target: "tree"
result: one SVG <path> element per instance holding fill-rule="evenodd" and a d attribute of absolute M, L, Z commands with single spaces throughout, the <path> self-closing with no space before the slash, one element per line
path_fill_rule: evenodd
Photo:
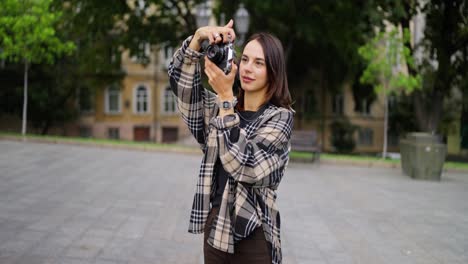
<path fill-rule="evenodd" d="M 31 64 L 44 62 L 53 63 L 57 56 L 64 54 L 70 54 L 74 48 L 74 43 L 67 41 L 66 43 L 56 36 L 55 26 L 60 18 L 61 14 L 50 10 L 52 0 L 5 0 L 0 2 L 0 48 L 1 46 L 0 58 L 4 58 L 16 62 L 21 61 L 24 65 L 24 88 L 22 134 L 25 135 L 26 131 L 28 92 L 28 71 Z"/>
<path fill-rule="evenodd" d="M 408 70 L 405 71 L 401 69 L 403 65 L 409 65 L 409 67 L 414 68 L 414 60 L 411 56 L 410 52 L 406 45 L 409 41 L 409 32 L 407 29 L 401 35 L 397 27 L 389 31 L 381 31 L 372 39 L 367 43 L 359 48 L 358 52 L 368 64 L 363 73 L 360 79 L 361 83 L 366 83 L 374 85 L 375 92 L 383 94 L 384 104 L 384 138 L 382 154 L 383 159 L 387 156 L 388 115 L 388 94 L 401 92 L 408 94 L 421 87 L 421 77 L 418 75 L 415 76 L 408 74 Z"/>
<path fill-rule="evenodd" d="M 314 116 L 320 123 L 320 130 L 325 131 L 326 106 L 327 94 L 332 94 L 342 90 L 343 83 L 352 82 L 360 72 L 362 61 L 357 52 L 358 47 L 364 44 L 367 38 L 374 34 L 373 29 L 375 24 L 381 23 L 380 17 L 376 15 L 374 1 L 324 0 L 311 1 L 299 0 L 294 1 L 278 0 L 265 0 L 261 1 L 249 0 L 237 1 L 218 0 L 215 12 L 219 17 L 222 12 L 227 19 L 232 17 L 238 6 L 239 2 L 243 2 L 250 13 L 250 32 L 266 31 L 275 34 L 282 42 L 285 49 L 289 85 L 292 96 L 295 101 L 296 118 L 295 127 L 300 129 L 307 117 Z M 327 140 L 325 133 L 321 133 L 323 143 Z M 310 107 L 311 102 L 319 102 L 316 106 Z M 311 95 L 316 95 L 321 98 L 311 99 Z M 306 111 L 314 111 L 310 114 Z"/>
<path fill-rule="evenodd" d="M 124 50 L 130 50 L 130 56 L 137 58 L 138 63 L 145 65 L 150 62 L 152 53 L 146 52 L 150 49 L 179 44 L 181 40 L 193 33 L 196 27 L 193 13 L 195 5 L 202 0 L 137 0 L 119 1 L 107 0 L 97 1 L 75 0 L 52 0 L 50 12 L 63 14 L 55 25 L 55 35 L 61 39 L 72 40 L 77 47 L 71 56 L 57 57 L 53 64 L 36 64 L 31 69 L 29 76 L 30 87 L 42 86 L 47 85 L 47 89 L 29 89 L 29 111 L 29 119 L 35 128 L 39 128 L 45 135 L 51 126 L 60 125 L 77 117 L 77 110 L 74 104 L 81 89 L 88 89 L 92 95 L 96 90 L 115 82 L 119 82 L 126 75 L 121 66 L 121 55 Z M 11 98 L 16 97 L 16 80 L 9 83 L 0 93 Z M 18 70 L 11 60 L 0 72 L 0 78 L 11 79 L 9 72 Z M 1 111 L 16 114 L 17 109 L 5 104 L 6 97 L 0 97 L 0 103 Z"/>
<path fill-rule="evenodd" d="M 468 3 L 464 0 L 433 0 L 429 1 L 407 0 L 375 0 L 376 4 L 379 8 L 377 13 L 381 21 L 388 21 L 394 25 L 409 30 L 411 22 L 418 16 L 419 22 L 425 24 L 424 31 L 417 33 L 423 36 L 421 41 L 415 45 L 405 44 L 413 57 L 418 53 L 422 55 L 422 60 L 417 62 L 415 67 L 408 67 L 410 75 L 415 76 L 421 74 L 423 81 L 422 88 L 412 93 L 413 110 L 418 128 L 422 131 L 433 132 L 442 132 L 441 121 L 454 122 L 447 119 L 454 105 L 460 106 L 455 110 L 459 112 L 463 110 L 460 103 L 456 97 L 451 96 L 454 90 L 459 90 L 463 93 L 468 93 L 468 76 L 465 72 L 468 72 Z"/>
<path fill-rule="evenodd" d="M 296 85 L 306 78 L 311 68 L 321 72 L 329 83 L 328 88 L 339 89 L 343 81 L 353 77 L 357 71 L 360 60 L 356 49 L 365 42 L 367 36 L 372 35 L 373 24 L 378 22 L 373 16 L 373 8 L 371 4 L 346 0 L 332 1 L 288 1 L 284 0 L 278 1 L 268 0 L 264 1 L 244 0 L 245 6 L 249 11 L 251 18 L 249 32 L 268 31 L 274 33 L 284 44 L 288 66 L 288 74 L 291 83 Z M 218 16 L 222 11 L 228 17 L 232 17 L 240 1 L 224 1 L 220 0 L 216 12 Z"/>
<path fill-rule="evenodd" d="M 453 104 L 444 102 L 451 97 L 455 88 L 463 93 L 468 93 L 468 6 L 465 0 L 432 0 L 422 7 L 422 11 L 425 15 L 426 25 L 424 32 L 424 38 L 421 45 L 424 49 L 424 57 L 420 68 L 425 80 L 422 91 L 415 93 L 415 108 L 421 130 L 431 132 L 441 132 L 441 122 L 448 113 L 448 108 Z M 457 111 L 462 111 L 461 100 L 456 103 L 459 107 Z"/>

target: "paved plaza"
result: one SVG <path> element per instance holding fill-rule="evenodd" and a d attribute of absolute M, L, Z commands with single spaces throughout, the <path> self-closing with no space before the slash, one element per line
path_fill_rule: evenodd
<path fill-rule="evenodd" d="M 173 264 L 202 264 L 202 236 L 187 233 L 188 221 L 201 155 L 137 151 L 65 145 L 19 142 L 0 140 L 0 264 L 33 264 L 51 263 L 142 264 L 150 263 Z M 278 191 L 278 203 L 282 218 L 282 239 L 285 264 L 349 264 L 443 264 L 468 264 L 468 175 L 461 173 L 443 173 L 441 182 L 417 181 L 404 176 L 398 169 L 356 167 L 291 163 Z"/>

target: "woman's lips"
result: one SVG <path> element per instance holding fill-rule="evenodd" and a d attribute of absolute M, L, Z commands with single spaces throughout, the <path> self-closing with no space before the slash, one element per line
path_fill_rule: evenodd
<path fill-rule="evenodd" d="M 254 79 L 247 77 L 242 77 L 243 82 L 245 83 L 249 83 L 253 81 L 254 81 Z"/>

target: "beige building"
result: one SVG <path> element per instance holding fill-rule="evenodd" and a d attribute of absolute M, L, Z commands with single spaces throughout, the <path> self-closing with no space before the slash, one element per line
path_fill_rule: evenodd
<path fill-rule="evenodd" d="M 100 87 L 95 94 L 91 95 L 88 103 L 80 102 L 81 116 L 71 130 L 67 129 L 67 134 L 77 136 L 163 143 L 181 141 L 192 145 L 194 141 L 179 114 L 176 105 L 176 100 L 169 87 L 167 68 L 173 53 L 173 49 L 167 48 L 151 54 L 151 61 L 145 68 L 134 58 L 130 58 L 128 52 L 122 53 L 122 68 L 126 74 L 121 83 L 110 84 L 105 87 Z M 383 100 L 380 95 L 369 107 L 364 107 L 367 111 L 355 111 L 355 103 L 350 85 L 345 85 L 341 93 L 336 95 L 326 92 L 322 93 L 320 89 L 313 89 L 314 97 L 322 99 L 313 102 L 301 101 L 308 98 L 307 93 L 303 96 L 296 95 L 298 103 L 294 106 L 299 113 L 308 109 L 297 109 L 298 105 L 304 105 L 309 108 L 311 103 L 325 115 L 305 120 L 296 120 L 295 129 L 317 130 L 324 151 L 334 151 L 331 141 L 332 133 L 330 125 L 333 121 L 345 117 L 358 128 L 354 134 L 356 145 L 355 151 L 365 153 L 377 153 L 382 151 L 383 137 Z M 389 151 L 396 151 L 397 143 L 389 139 Z"/>
<path fill-rule="evenodd" d="M 136 141 L 146 141 L 162 143 L 179 141 L 189 137 L 189 132 L 179 115 L 176 104 L 176 99 L 169 87 L 169 82 L 167 74 L 167 67 L 172 55 L 172 49 L 161 49 L 157 52 L 151 54 L 148 46 L 146 51 L 150 57 L 150 62 L 146 67 L 139 64 L 136 58 L 130 58 L 128 52 L 122 53 L 122 69 L 126 74 L 121 83 L 112 83 L 98 89 L 92 94 L 80 96 L 81 102 L 79 103 L 81 115 L 75 125 L 75 129 L 70 130 L 69 134 L 84 137 L 105 138 Z"/>
<path fill-rule="evenodd" d="M 383 147 L 384 115 L 384 102 L 382 94 L 378 94 L 375 100 L 371 103 L 364 100 L 357 102 L 355 101 L 352 88 L 349 84 L 345 84 L 337 95 L 314 86 L 314 81 L 312 77 L 303 87 L 310 87 L 302 90 L 301 94 L 295 94 L 293 99 L 296 103 L 293 106 L 297 112 L 294 129 L 303 130 L 313 130 L 317 131 L 319 140 L 322 146 L 323 151 L 329 152 L 335 150 L 332 144 L 332 136 L 333 132 L 331 126 L 334 121 L 346 119 L 356 127 L 353 137 L 356 144 L 353 152 L 364 153 L 378 153 L 382 151 Z M 398 151 L 398 139 L 389 135 L 388 151 Z M 356 108 L 356 104 L 361 104 L 361 107 Z M 307 116 L 307 112 L 312 113 Z"/>

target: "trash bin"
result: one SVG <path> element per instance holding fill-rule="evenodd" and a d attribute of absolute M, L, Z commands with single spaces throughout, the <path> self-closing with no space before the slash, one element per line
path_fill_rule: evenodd
<path fill-rule="evenodd" d="M 410 144 L 408 139 L 405 138 L 400 140 L 400 147 L 401 163 L 402 169 L 404 173 L 405 174 L 409 176 L 410 176 L 411 172 L 411 162 L 412 164 L 411 157 L 414 156 L 410 154 Z"/>
<path fill-rule="evenodd" d="M 415 179 L 423 179 L 440 181 L 443 165 L 444 164 L 447 150 L 445 144 L 441 143 L 441 137 L 427 133 L 419 133 L 409 133 L 406 138 L 400 141 L 400 145 L 402 169 L 405 174 Z"/>

